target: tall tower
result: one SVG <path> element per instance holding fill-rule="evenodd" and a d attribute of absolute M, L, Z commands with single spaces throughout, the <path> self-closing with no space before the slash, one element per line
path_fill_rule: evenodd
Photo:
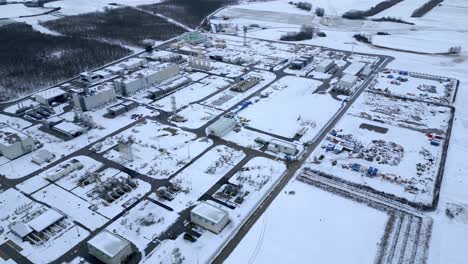
<path fill-rule="evenodd" d="M 175 96 L 171 96 L 171 104 L 173 115 L 173 119 L 176 115 L 177 109 L 176 104 L 176 100 Z"/>

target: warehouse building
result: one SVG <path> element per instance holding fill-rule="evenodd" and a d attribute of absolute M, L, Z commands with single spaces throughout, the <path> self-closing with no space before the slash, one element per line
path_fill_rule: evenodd
<path fill-rule="evenodd" d="M 90 84 L 98 82 L 101 79 L 98 74 L 91 72 L 83 72 L 81 73 L 80 74 L 80 79 L 82 82 Z"/>
<path fill-rule="evenodd" d="M 283 141 L 276 139 L 272 139 L 269 144 L 268 146 L 268 150 L 273 152 L 276 153 L 281 153 L 279 152 L 289 155 L 294 155 L 296 154 L 298 150 L 296 145 L 285 141 Z"/>
<path fill-rule="evenodd" d="M 359 75 L 363 70 L 366 65 L 365 63 L 359 62 L 353 62 L 347 67 L 343 71 L 344 75 L 345 74 L 356 76 L 360 76 Z"/>
<path fill-rule="evenodd" d="M 48 209 L 43 212 L 28 222 L 25 223 L 21 222 L 17 222 L 9 226 L 10 231 L 24 241 L 29 241 L 33 244 L 40 244 L 43 239 L 47 239 L 50 235 L 50 230 L 53 229 L 56 231 L 63 228 L 63 224 L 62 226 L 59 221 L 64 220 L 65 216 L 53 209 Z"/>
<path fill-rule="evenodd" d="M 132 70 L 142 66 L 145 64 L 146 60 L 141 58 L 131 58 L 129 59 L 124 61 L 118 64 L 119 67 L 124 69 L 125 70 Z"/>
<path fill-rule="evenodd" d="M 85 128 L 77 125 L 73 123 L 64 121 L 53 126 L 52 125 L 52 130 L 53 130 L 60 133 L 69 138 L 73 138 L 78 136 L 84 133 L 86 130 Z"/>
<path fill-rule="evenodd" d="M 234 119 L 225 117 L 221 117 L 215 122 L 206 128 L 206 132 L 207 136 L 212 135 L 218 137 L 222 137 L 231 131 L 236 127 L 236 123 Z"/>
<path fill-rule="evenodd" d="M 125 262 L 133 252 L 132 244 L 127 240 L 118 235 L 111 232 L 107 230 L 104 230 L 98 234 L 87 242 L 88 249 L 90 254 L 94 256 L 103 262 L 107 264 L 120 264 Z"/>
<path fill-rule="evenodd" d="M 345 74 L 339 81 L 338 84 L 341 88 L 345 88 L 349 89 L 353 87 L 356 83 L 358 79 L 358 77 L 354 75 L 349 74 Z"/>
<path fill-rule="evenodd" d="M 78 160 L 76 159 L 72 159 L 52 169 L 47 172 L 45 178 L 50 181 L 55 181 L 63 177 L 76 170 L 81 170 L 83 167 L 82 163 Z"/>
<path fill-rule="evenodd" d="M 7 127 L 0 128 L 0 154 L 11 160 L 15 159 L 21 156 L 31 152 L 34 150 L 35 146 L 34 140 L 26 134 L 20 131 L 14 129 L 10 127 L 6 126 Z"/>
<path fill-rule="evenodd" d="M 335 64 L 333 60 L 329 59 L 324 59 L 316 66 L 315 71 L 325 73 L 329 71 Z"/>
<path fill-rule="evenodd" d="M 50 105 L 55 102 L 61 102 L 65 101 L 68 97 L 68 93 L 65 91 L 57 87 L 43 91 L 39 92 L 34 95 L 35 100 L 40 103 L 44 105 Z"/>
<path fill-rule="evenodd" d="M 202 202 L 192 209 L 191 214 L 191 222 L 196 224 L 216 234 L 219 234 L 229 222 L 229 214 L 225 211 L 218 208 L 206 202 Z"/>
<path fill-rule="evenodd" d="M 135 102 L 131 101 L 126 101 L 128 102 L 123 102 L 112 106 L 107 109 L 108 111 L 108 115 L 111 117 L 115 117 L 131 110 L 137 107 L 139 105 Z"/>
<path fill-rule="evenodd" d="M 140 90 L 148 88 L 153 85 L 161 82 L 177 75 L 180 73 L 180 69 L 177 64 L 169 63 L 164 63 L 162 64 L 154 65 L 148 68 L 137 71 L 128 76 L 115 80 L 114 83 L 115 89 L 120 93 L 127 96 L 135 93 Z"/>
<path fill-rule="evenodd" d="M 92 110 L 103 106 L 111 102 L 116 100 L 116 95 L 115 90 L 112 86 L 106 85 L 101 85 L 90 88 L 79 89 L 73 90 L 72 98 L 73 98 L 74 105 L 84 111 Z"/>
<path fill-rule="evenodd" d="M 32 161 L 37 164 L 40 165 L 41 165 L 46 162 L 48 162 L 54 158 L 55 157 L 53 153 L 52 153 L 47 150 L 42 149 L 42 150 L 39 151 L 32 156 Z"/>

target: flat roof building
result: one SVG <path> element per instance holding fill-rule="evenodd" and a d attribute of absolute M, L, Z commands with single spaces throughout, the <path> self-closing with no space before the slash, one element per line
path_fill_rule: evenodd
<path fill-rule="evenodd" d="M 32 161 L 37 164 L 40 165 L 53 159 L 54 158 L 54 154 L 53 154 L 47 150 L 41 149 L 43 150 L 36 151 L 38 152 L 33 155 L 32 156 Z"/>
<path fill-rule="evenodd" d="M 229 214 L 225 211 L 214 206 L 206 202 L 202 202 L 192 209 L 191 214 L 191 222 L 192 222 L 216 234 L 219 234 L 229 222 Z"/>
<path fill-rule="evenodd" d="M 40 103 L 45 105 L 49 105 L 53 102 L 59 101 L 64 99 L 68 97 L 68 93 L 65 91 L 57 87 L 53 88 L 42 91 L 39 92 L 34 95 L 35 100 Z"/>
<path fill-rule="evenodd" d="M 366 65 L 365 63 L 359 62 L 352 62 L 350 65 L 343 70 L 343 73 L 346 74 L 357 76 L 359 75 Z"/>
<path fill-rule="evenodd" d="M 110 85 L 100 85 L 94 87 L 75 90 L 73 94 L 73 101 L 75 106 L 80 108 L 81 110 L 86 111 L 92 110 L 103 106 L 111 102 L 116 100 L 116 95 L 114 87 Z"/>
<path fill-rule="evenodd" d="M 24 133 L 7 126 L 0 128 L 0 153 L 4 156 L 11 160 L 15 159 L 34 150 L 35 146 L 34 140 L 31 137 Z"/>
<path fill-rule="evenodd" d="M 343 88 L 352 88 L 356 83 L 358 79 L 358 77 L 354 75 L 348 74 L 346 74 L 339 80 L 338 85 Z"/>
<path fill-rule="evenodd" d="M 295 144 L 284 141 L 283 141 L 276 139 L 272 139 L 269 144 L 268 146 L 268 150 L 273 152 L 278 153 L 280 152 L 289 155 L 294 155 L 298 152 L 297 147 Z"/>
<path fill-rule="evenodd" d="M 219 119 L 212 124 L 206 128 L 206 133 L 208 136 L 211 135 L 218 137 L 222 137 L 234 129 L 236 125 L 236 123 L 234 119 L 225 117 L 220 117 Z"/>
<path fill-rule="evenodd" d="M 103 262 L 107 264 L 119 264 L 124 262 L 133 252 L 132 244 L 128 241 L 120 236 L 111 232 L 107 230 L 103 230 L 87 242 L 89 253 L 97 258 Z"/>
<path fill-rule="evenodd" d="M 73 123 L 65 121 L 57 124 L 52 127 L 53 130 L 63 134 L 64 135 L 68 137 L 73 138 L 78 136 L 84 133 L 86 130 L 85 128 L 77 125 Z"/>
<path fill-rule="evenodd" d="M 335 64 L 333 60 L 329 59 L 324 59 L 316 66 L 315 71 L 325 73 L 331 69 Z"/>
<path fill-rule="evenodd" d="M 163 64 L 152 65 L 149 67 L 135 72 L 129 75 L 114 81 L 114 86 L 116 90 L 120 93 L 124 95 L 131 95 L 142 89 L 146 89 L 153 85 L 168 79 L 177 75 L 180 73 L 180 69 L 177 64 L 169 63 L 161 63 Z"/>

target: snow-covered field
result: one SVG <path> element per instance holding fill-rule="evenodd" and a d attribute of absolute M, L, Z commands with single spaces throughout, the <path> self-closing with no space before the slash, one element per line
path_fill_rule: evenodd
<path fill-rule="evenodd" d="M 173 127 L 166 126 L 153 121 L 149 121 L 145 124 L 137 125 L 136 127 L 132 127 L 118 135 L 113 137 L 113 144 L 117 146 L 105 154 L 105 158 L 120 163 L 141 173 L 158 179 L 167 178 L 194 158 L 201 153 L 212 144 L 212 141 L 206 138 L 196 138 L 195 134 Z M 128 154 L 119 150 L 118 141 L 120 139 L 126 140 L 130 139 L 135 143 L 132 143 Z"/>
<path fill-rule="evenodd" d="M 297 181 L 293 181 L 286 186 L 273 203 L 256 223 L 229 257 L 225 263 L 302 263 L 306 260 L 311 263 L 354 263 L 359 264 L 374 263 L 377 253 L 378 246 L 383 235 L 387 218 L 387 214 Z M 288 194 L 291 190 L 295 193 Z"/>
<path fill-rule="evenodd" d="M 148 243 L 155 239 L 159 234 L 167 229 L 177 218 L 179 214 L 167 210 L 148 200 L 143 200 L 132 209 L 116 220 L 110 225 L 106 229 L 119 235 L 132 242 L 139 250 L 143 252 Z"/>
<path fill-rule="evenodd" d="M 255 98 L 251 100 L 253 104 L 241 111 L 238 115 L 249 120 L 248 126 L 264 131 L 292 139 L 296 133 L 303 127 L 307 128 L 308 132 L 304 135 L 301 141 L 311 140 L 337 111 L 341 107 L 341 102 L 334 99 L 327 94 L 318 94 L 313 92 L 320 86 L 321 82 L 315 80 L 291 76 L 287 76 L 279 80 L 261 93 L 267 98 L 259 98 L 257 103 Z"/>
<path fill-rule="evenodd" d="M 171 182 L 180 186 L 185 191 L 179 192 L 175 195 L 175 199 L 171 201 L 159 200 L 173 209 L 177 212 L 179 212 L 192 205 L 220 179 L 245 157 L 244 153 L 225 146 L 216 146 L 201 157 L 181 172 L 171 179 Z"/>

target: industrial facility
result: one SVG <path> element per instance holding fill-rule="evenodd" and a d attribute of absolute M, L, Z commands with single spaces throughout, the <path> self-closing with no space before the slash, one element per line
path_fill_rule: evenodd
<path fill-rule="evenodd" d="M 34 97 L 36 101 L 44 105 L 50 105 L 55 102 L 60 102 L 65 101 L 68 97 L 68 93 L 60 88 L 56 87 L 52 88 L 44 91 L 38 92 Z"/>
<path fill-rule="evenodd" d="M 125 262 L 125 261 L 133 252 L 132 244 L 127 240 L 118 235 L 111 232 L 107 230 L 104 230 L 98 234 L 87 242 L 89 253 L 97 258 L 104 263 L 109 264 L 120 264 Z"/>
<path fill-rule="evenodd" d="M 11 127 L 6 126 L 1 128 L 0 129 L 0 154 L 11 160 L 15 159 L 23 155 L 31 152 L 35 149 L 35 145 L 34 141 L 31 137 L 26 134 Z"/>
<path fill-rule="evenodd" d="M 206 133 L 208 136 L 211 135 L 218 137 L 222 137 L 234 129 L 236 125 L 236 123 L 234 119 L 225 117 L 220 117 L 218 120 L 206 128 Z"/>
<path fill-rule="evenodd" d="M 120 93 L 126 96 L 131 95 L 143 89 L 151 88 L 151 86 L 161 82 L 175 76 L 179 74 L 180 70 L 179 66 L 177 64 L 169 63 L 165 63 L 161 64 L 150 64 L 148 68 L 142 69 L 120 79 L 114 80 L 115 89 Z"/>
<path fill-rule="evenodd" d="M 94 109 L 99 108 L 111 102 L 116 100 L 116 95 L 115 90 L 112 86 L 106 85 L 101 85 L 89 88 L 88 87 L 81 89 L 72 89 L 73 94 L 72 96 L 74 105 L 84 111 L 89 111 Z"/>
<path fill-rule="evenodd" d="M 216 234 L 219 234 L 229 222 L 229 214 L 225 211 L 214 206 L 206 202 L 202 202 L 191 210 L 190 218 L 192 222 Z"/>

